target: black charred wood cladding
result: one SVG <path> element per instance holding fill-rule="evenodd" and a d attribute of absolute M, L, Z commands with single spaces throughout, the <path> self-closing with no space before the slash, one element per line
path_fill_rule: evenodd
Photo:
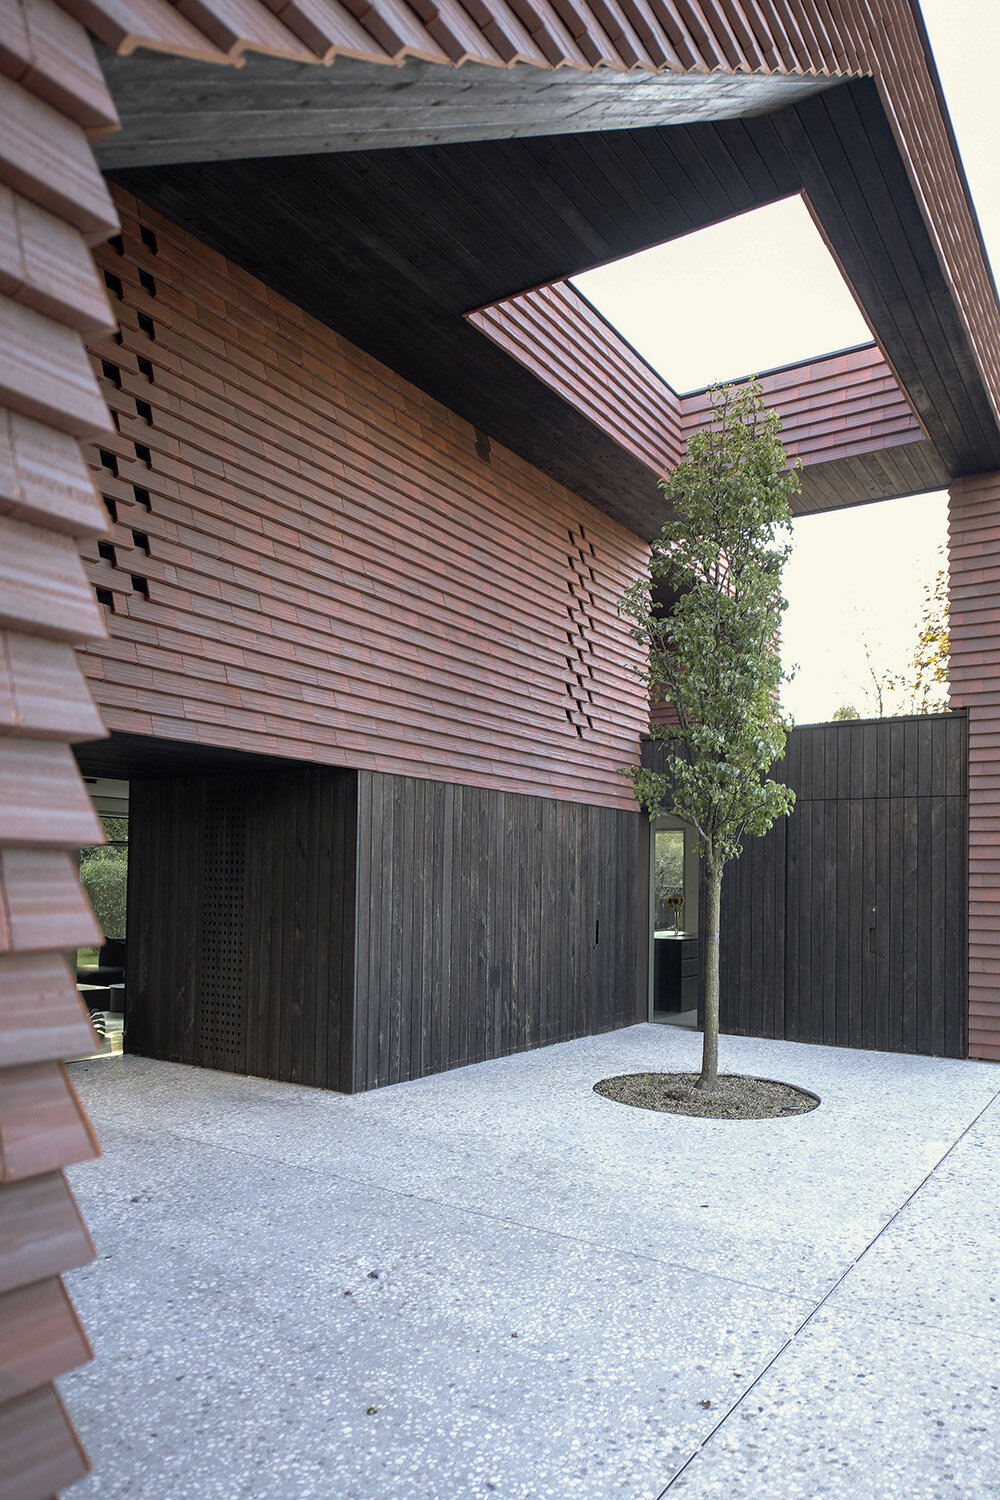
<path fill-rule="evenodd" d="M 637 813 L 386 774 L 312 769 L 162 776 L 132 781 L 126 1050 L 140 1054 L 346 1091 L 363 1090 L 634 1022 L 638 876 Z"/>
<path fill-rule="evenodd" d="M 635 954 L 637 911 L 637 814 L 564 801 L 372 773 L 359 773 L 358 926 L 354 1087 L 368 1088 L 627 1025 L 635 1020 Z"/>
<path fill-rule="evenodd" d="M 313 768 L 218 775 L 171 775 L 131 782 L 128 946 L 130 970 L 126 1007 L 126 1050 L 138 1054 L 327 1088 L 350 1086 L 350 1008 L 353 989 L 353 886 L 357 779 L 352 771 Z"/>
<path fill-rule="evenodd" d="M 796 807 L 762 839 L 746 839 L 740 860 L 726 867 L 721 924 L 720 1025 L 723 1032 L 882 1050 L 961 1057 L 966 1055 L 968 882 L 967 719 L 963 712 L 951 714 L 806 726 L 790 733 L 785 759 L 773 772 L 796 790 Z M 647 741 L 644 762 L 655 765 L 656 748 Z"/>

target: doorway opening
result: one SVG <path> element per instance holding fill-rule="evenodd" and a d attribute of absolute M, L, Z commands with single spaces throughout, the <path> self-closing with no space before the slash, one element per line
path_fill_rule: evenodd
<path fill-rule="evenodd" d="M 650 982 L 649 1017 L 652 1021 L 698 1029 L 699 861 L 695 831 L 677 819 L 663 814 L 651 823 L 650 938 Z"/>
<path fill-rule="evenodd" d="M 97 1035 L 98 1048 L 88 1057 L 118 1056 L 123 1050 L 125 1010 L 129 782 L 123 780 L 85 777 L 86 786 L 105 833 L 105 844 L 81 849 L 78 855 L 78 873 L 105 937 L 100 947 L 78 949 L 75 956 L 77 986 Z"/>

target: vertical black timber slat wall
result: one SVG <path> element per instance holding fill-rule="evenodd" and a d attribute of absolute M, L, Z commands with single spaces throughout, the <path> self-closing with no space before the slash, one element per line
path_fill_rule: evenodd
<path fill-rule="evenodd" d="M 358 772 L 357 928 L 353 1088 L 362 1090 L 629 1024 L 635 1020 L 638 867 L 637 814 L 485 789 L 449 786 L 393 775 Z"/>
<path fill-rule="evenodd" d="M 967 719 L 964 713 L 802 727 L 791 734 L 783 773 L 796 793 L 796 807 L 770 853 L 772 869 L 779 871 L 784 850 L 786 903 L 785 1036 L 790 1039 L 903 1052 L 960 1057 L 966 1053 L 968 859 L 967 855 Z M 734 945 L 726 973 L 726 1026 L 743 1033 L 742 1017 L 729 1009 L 728 997 L 738 985 L 733 971 L 746 965 L 747 946 Z M 742 858 L 734 869 L 736 891 L 743 886 Z"/>
<path fill-rule="evenodd" d="M 720 1026 L 727 1033 L 962 1058 L 966 1053 L 968 863 L 967 850 L 967 715 L 957 712 L 886 720 L 849 721 L 798 728 L 789 735 L 785 758 L 771 773 L 796 791 L 795 808 L 762 839 L 746 839 L 741 858 L 725 868 L 721 919 Z M 657 768 L 658 748 L 647 741 L 643 762 Z"/>
<path fill-rule="evenodd" d="M 131 782 L 126 1026 L 125 1049 L 138 1054 L 334 1089 L 350 1089 L 354 958 L 357 777 L 349 770 L 309 768 L 228 774 L 170 776 Z"/>

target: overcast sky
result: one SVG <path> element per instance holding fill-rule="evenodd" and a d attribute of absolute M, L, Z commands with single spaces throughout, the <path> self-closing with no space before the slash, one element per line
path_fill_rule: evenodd
<path fill-rule="evenodd" d="M 865 341 L 872 336 L 799 199 L 793 198 L 574 279 L 577 286 L 676 389 L 683 391 Z M 904 671 L 914 645 L 925 586 L 934 581 L 946 539 L 946 496 L 936 494 L 803 519 L 795 527 L 795 552 L 785 575 L 789 608 L 783 632 L 786 667 L 800 668 L 785 694 L 786 706 L 798 722 L 825 720 L 840 704 L 851 703 L 863 713 L 875 711 L 865 644 L 878 671 Z M 1000 56 L 1000 0 L 922 0 L 922 8 L 958 143 L 994 271 L 1000 263 L 1000 130 L 997 107 L 996 59 Z"/>

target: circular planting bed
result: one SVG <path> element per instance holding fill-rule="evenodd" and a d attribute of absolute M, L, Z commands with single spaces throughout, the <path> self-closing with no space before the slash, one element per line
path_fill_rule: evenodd
<path fill-rule="evenodd" d="M 617 1102 L 655 1111 L 719 1119 L 753 1119 L 784 1118 L 809 1112 L 819 1106 L 820 1098 L 809 1091 L 768 1079 L 735 1075 L 719 1075 L 717 1091 L 709 1092 L 696 1089 L 698 1073 L 640 1073 L 607 1078 L 594 1085 L 594 1091 Z"/>

